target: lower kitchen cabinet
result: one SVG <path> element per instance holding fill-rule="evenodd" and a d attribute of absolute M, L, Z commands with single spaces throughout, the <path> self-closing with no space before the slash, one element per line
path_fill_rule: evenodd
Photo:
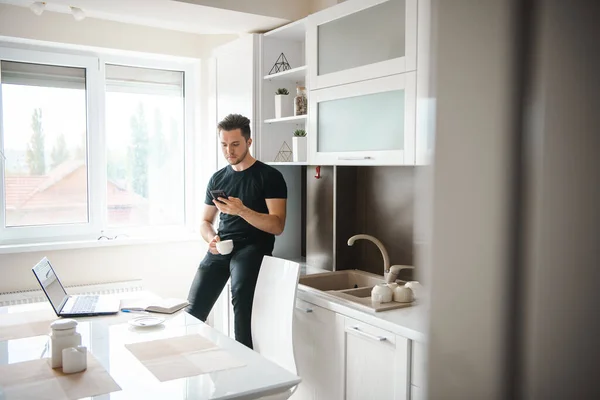
<path fill-rule="evenodd" d="M 338 346 L 345 356 L 340 359 L 341 367 L 344 373 L 344 383 L 345 399 L 350 400 L 379 399 L 402 400 L 409 399 L 409 371 L 410 367 L 409 352 L 410 341 L 404 337 L 398 336 L 384 330 L 339 314 L 336 315 L 338 330 L 342 334 Z"/>
<path fill-rule="evenodd" d="M 303 379 L 291 399 L 298 400 L 343 400 L 343 374 L 339 360 L 344 357 L 340 351 L 336 320 L 336 313 L 297 299 L 294 317 L 294 350 L 298 374 Z"/>
<path fill-rule="evenodd" d="M 412 367 L 411 380 L 411 384 L 416 387 L 421 388 L 425 387 L 426 381 L 426 353 L 425 355 L 426 348 L 425 344 L 419 342 L 413 341 L 412 346 L 412 361 L 411 363 Z"/>

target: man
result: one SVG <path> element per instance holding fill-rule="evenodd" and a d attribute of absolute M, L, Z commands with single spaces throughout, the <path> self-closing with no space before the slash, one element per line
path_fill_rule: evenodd
<path fill-rule="evenodd" d="M 219 137 L 223 153 L 229 165 L 213 174 L 208 184 L 201 227 L 201 235 L 209 244 L 209 250 L 200 264 L 190 290 L 188 312 L 204 322 L 230 276 L 234 313 L 235 339 L 252 349 L 251 318 L 253 297 L 260 267 L 264 256 L 272 254 L 276 235 L 280 235 L 284 230 L 286 215 L 287 186 L 280 171 L 255 159 L 248 151 L 252 142 L 249 119 L 238 114 L 231 114 L 218 124 Z M 226 255 L 219 254 L 215 245 L 218 241 L 232 239 L 235 247 L 232 252 Z M 210 190 L 223 190 L 228 197 L 213 199 Z M 220 221 L 217 233 L 213 228 L 213 220 L 220 211 Z"/>

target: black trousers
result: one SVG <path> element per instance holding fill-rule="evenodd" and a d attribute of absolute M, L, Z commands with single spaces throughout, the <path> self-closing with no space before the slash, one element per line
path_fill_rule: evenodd
<path fill-rule="evenodd" d="M 222 291 L 229 278 L 231 278 L 231 285 L 232 301 L 234 312 L 234 330 L 236 340 L 252 349 L 251 321 L 252 307 L 255 288 L 262 260 L 265 255 L 271 255 L 272 250 L 266 251 L 263 246 L 255 244 L 236 244 L 233 252 L 227 255 L 213 254 L 208 252 L 200 264 L 191 286 L 188 298 L 190 305 L 186 308 L 187 312 L 199 319 L 205 321 Z"/>

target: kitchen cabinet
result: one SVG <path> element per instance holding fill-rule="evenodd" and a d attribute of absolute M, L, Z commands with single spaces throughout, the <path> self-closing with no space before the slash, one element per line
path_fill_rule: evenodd
<path fill-rule="evenodd" d="M 345 316 L 338 314 L 337 319 L 338 329 L 341 334 L 339 345 L 345 356 L 340 360 L 344 374 L 344 385 L 345 399 L 349 400 L 378 399 L 393 399 L 400 400 L 409 398 L 410 385 L 408 380 L 410 367 L 409 352 L 410 341 L 403 337 L 395 335 L 387 331 Z"/>
<path fill-rule="evenodd" d="M 416 341 L 412 343 L 412 356 L 411 354 L 412 361 L 411 363 L 412 365 L 411 384 L 415 386 L 420 388 L 424 388 L 426 380 L 425 376 L 426 372 L 426 356 L 425 351 L 426 349 L 424 344 Z"/>
<path fill-rule="evenodd" d="M 343 375 L 338 360 L 344 357 L 339 351 L 336 323 L 336 314 L 331 311 L 297 299 L 294 315 L 294 348 L 298 374 L 302 377 L 302 381 L 292 398 L 296 400 L 343 400 Z"/>
<path fill-rule="evenodd" d="M 431 0 L 419 0 L 418 5 L 418 31 L 417 54 L 417 79 L 416 102 L 416 135 L 415 144 L 416 148 L 415 165 L 430 165 L 433 159 L 435 128 L 435 95 L 430 81 L 431 17 Z"/>
<path fill-rule="evenodd" d="M 417 23 L 417 0 L 349 0 L 307 17 L 307 55 L 310 89 L 314 90 L 416 70 Z"/>
<path fill-rule="evenodd" d="M 415 102 L 416 76 L 415 72 L 400 74 L 313 91 L 309 98 L 309 118 L 308 157 L 310 165 L 414 165 L 415 153 Z"/>

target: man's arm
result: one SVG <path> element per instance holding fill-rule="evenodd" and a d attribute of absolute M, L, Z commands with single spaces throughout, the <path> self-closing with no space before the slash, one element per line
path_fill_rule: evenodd
<path fill-rule="evenodd" d="M 214 206 L 206 205 L 205 203 L 203 210 L 202 221 L 200 227 L 200 231 L 201 235 L 206 242 L 209 243 L 209 249 L 212 253 L 216 254 L 216 247 L 215 242 L 219 239 L 216 239 L 216 233 L 213 226 L 214 221 L 218 211 L 218 209 Z"/>
<path fill-rule="evenodd" d="M 279 235 L 283 232 L 285 226 L 286 214 L 286 199 L 265 199 L 269 213 L 267 214 L 257 212 L 246 207 L 239 198 L 230 197 L 227 199 L 221 199 L 224 204 L 213 201 L 218 209 L 222 212 L 233 215 L 238 215 L 256 228 L 268 233 Z"/>
<path fill-rule="evenodd" d="M 263 231 L 276 235 L 280 235 L 284 231 L 286 216 L 286 199 L 265 199 L 269 213 L 267 214 L 259 213 L 246 207 L 245 206 L 238 215 L 255 227 Z"/>

